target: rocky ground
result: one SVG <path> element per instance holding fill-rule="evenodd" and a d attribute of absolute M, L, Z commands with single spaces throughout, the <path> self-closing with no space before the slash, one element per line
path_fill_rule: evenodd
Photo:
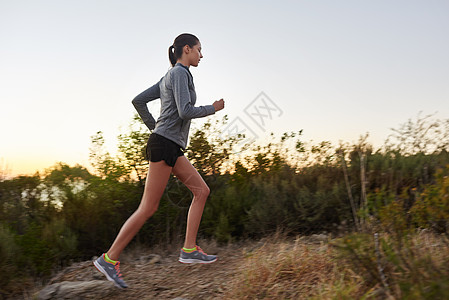
<path fill-rule="evenodd" d="M 202 264 L 186 265 L 178 262 L 178 250 L 174 249 L 168 253 L 151 254 L 147 253 L 142 253 L 142 249 L 128 253 L 121 258 L 121 269 L 129 288 L 124 290 L 116 288 L 112 282 L 107 281 L 101 273 L 96 270 L 91 261 L 76 263 L 54 276 L 46 286 L 34 292 L 32 298 L 45 300 L 52 299 L 152 299 L 223 299 L 229 287 L 228 283 L 236 273 L 240 271 L 246 254 L 261 246 L 261 242 L 253 242 L 242 247 L 238 245 L 231 245 L 223 247 L 219 247 L 213 244 L 207 245 L 201 244 L 202 248 L 209 254 L 216 254 L 219 258 L 217 262 L 210 264 Z"/>

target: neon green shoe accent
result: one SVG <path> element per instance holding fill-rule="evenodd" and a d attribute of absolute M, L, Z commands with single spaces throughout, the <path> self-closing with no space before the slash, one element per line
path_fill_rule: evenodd
<path fill-rule="evenodd" d="M 197 250 L 196 245 L 195 247 L 190 249 L 186 248 L 182 247 L 184 248 L 182 248 L 184 252 L 189 253 L 190 253 Z"/>
<path fill-rule="evenodd" d="M 116 265 L 115 264 L 118 262 L 116 261 L 115 261 L 109 258 L 106 252 L 104 255 L 104 258 L 106 262 Z"/>

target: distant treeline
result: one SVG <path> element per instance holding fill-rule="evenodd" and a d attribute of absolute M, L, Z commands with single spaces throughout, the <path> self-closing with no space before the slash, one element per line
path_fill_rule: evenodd
<path fill-rule="evenodd" d="M 228 120 L 205 123 L 200 129 L 192 132 L 186 155 L 199 171 L 210 187 L 211 193 L 204 211 L 199 236 L 214 239 L 221 243 L 247 238 L 260 238 L 281 229 L 292 234 L 307 234 L 319 232 L 362 231 L 368 221 L 389 217 L 384 207 L 399 202 L 402 210 L 413 213 L 406 221 L 410 226 L 430 228 L 435 231 L 448 233 L 449 200 L 439 200 L 438 192 L 445 187 L 441 180 L 449 175 L 449 120 L 438 120 L 431 116 L 418 116 L 415 120 L 411 120 L 392 130 L 392 134 L 381 148 L 375 150 L 368 142 L 368 136 L 362 136 L 358 142 L 335 145 L 327 142 L 315 143 L 302 141 L 302 131 L 289 132 L 279 137 L 272 136 L 273 141 L 265 145 L 244 144 L 245 136 L 220 137 L 219 132 Z M 71 167 L 61 162 L 44 172 L 0 181 L 0 258 L 2 265 L 0 290 L 5 293 L 9 282 L 15 278 L 48 276 L 55 267 L 62 266 L 73 260 L 87 259 L 104 251 L 109 247 L 121 226 L 139 205 L 143 191 L 148 164 L 143 155 L 149 133 L 136 115 L 131 124 L 128 132 L 120 135 L 117 155 L 111 156 L 104 147 L 104 141 L 101 131 L 92 137 L 91 158 L 94 173 L 79 165 Z M 171 176 L 157 212 L 144 226 L 133 241 L 147 245 L 182 243 L 186 224 L 186 217 L 192 196 L 189 190 L 175 178 Z M 436 205 L 438 210 L 430 208 Z"/>

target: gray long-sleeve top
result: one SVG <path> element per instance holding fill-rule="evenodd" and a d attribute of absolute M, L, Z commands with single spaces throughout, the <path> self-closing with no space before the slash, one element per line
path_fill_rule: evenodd
<path fill-rule="evenodd" d="M 187 145 L 191 119 L 203 117 L 216 113 L 213 105 L 195 107 L 196 99 L 196 94 L 193 82 L 193 77 L 188 68 L 180 63 L 176 63 L 174 67 L 167 72 L 165 76 L 160 79 L 160 81 L 137 96 L 131 101 L 147 127 L 154 132 L 171 140 L 180 146 L 185 149 Z M 161 107 L 160 116 L 156 123 L 147 106 L 147 102 L 161 98 Z"/>

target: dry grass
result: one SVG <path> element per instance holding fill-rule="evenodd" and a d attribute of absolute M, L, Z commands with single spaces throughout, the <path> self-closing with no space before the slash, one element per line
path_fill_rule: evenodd
<path fill-rule="evenodd" d="M 293 241 L 282 238 L 276 236 L 265 241 L 262 246 L 252 251 L 246 251 L 246 257 L 238 273 L 230 284 L 229 292 L 225 295 L 224 299 L 360 299 L 400 299 L 404 297 L 412 299 L 433 299 L 446 294 L 445 287 L 448 283 L 448 264 L 449 250 L 448 243 L 444 237 L 430 233 L 410 234 L 407 249 L 402 249 L 408 254 L 398 258 L 398 265 L 392 265 L 391 261 L 387 261 L 387 253 L 381 252 L 382 258 L 391 290 L 387 291 L 380 281 L 369 280 L 369 276 L 358 263 L 355 257 L 348 255 L 343 256 L 339 249 L 331 246 L 335 241 L 330 244 L 326 243 L 313 243 L 304 238 L 298 238 Z M 372 259 L 373 267 L 377 271 L 376 259 Z M 382 238 L 390 238 L 385 233 Z M 348 240 L 347 236 L 340 240 Z"/>
<path fill-rule="evenodd" d="M 233 281 L 231 291 L 223 298 L 230 299 L 300 299 L 318 295 L 321 291 L 325 291 L 328 280 L 335 280 L 336 274 L 335 265 L 329 254 L 330 250 L 327 245 L 323 243 L 319 244 L 306 243 L 303 239 L 298 238 L 293 241 L 286 241 L 285 239 L 273 238 L 254 251 L 247 252 L 245 261 L 241 269 L 241 273 Z"/>

